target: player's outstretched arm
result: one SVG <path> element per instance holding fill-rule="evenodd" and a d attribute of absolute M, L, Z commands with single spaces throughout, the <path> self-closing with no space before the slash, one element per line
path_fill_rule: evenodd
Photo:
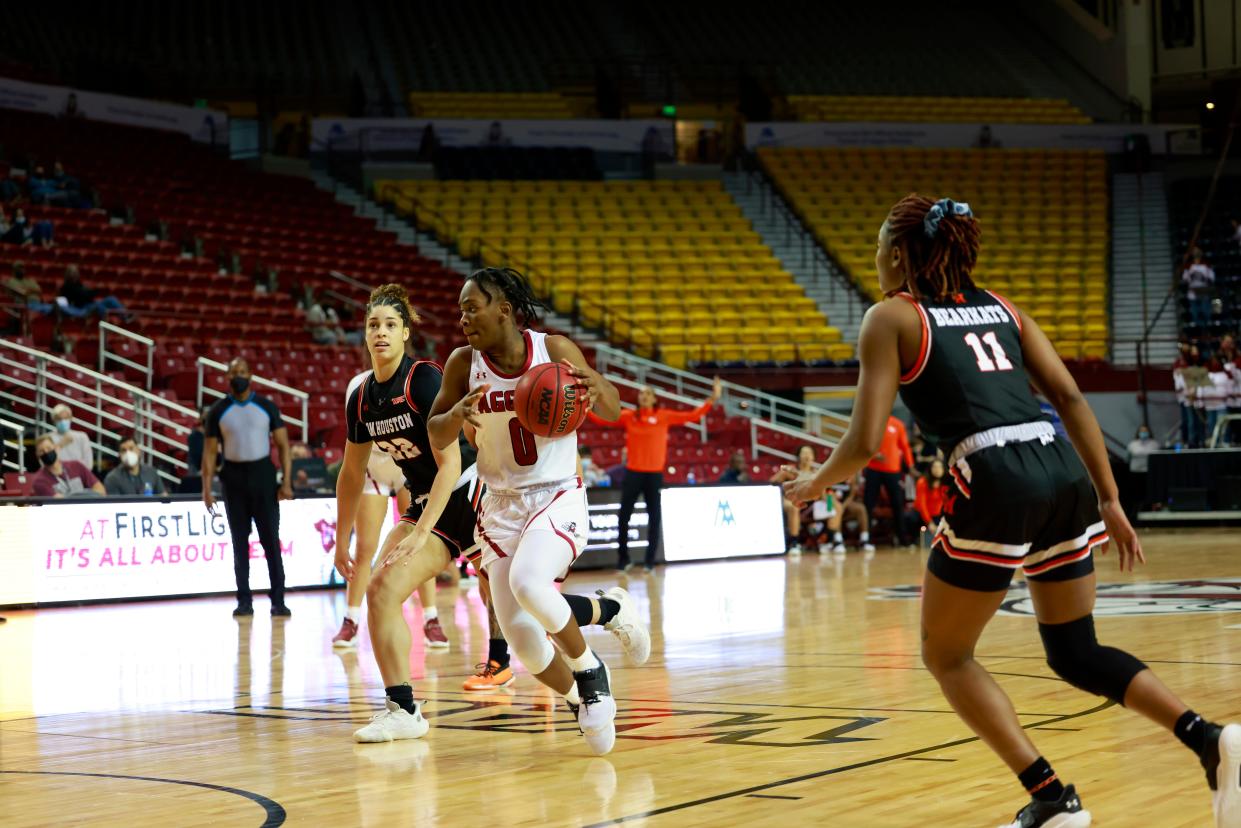
<path fill-rule="evenodd" d="M 479 426 L 477 405 L 479 400 L 489 389 L 490 385 L 484 384 L 470 392 L 469 377 L 471 348 L 461 347 L 454 350 L 446 362 L 439 392 L 431 409 L 427 424 L 428 437 L 433 448 L 441 451 L 447 449 L 450 444 L 455 444 L 464 424 L 468 423 L 475 428 Z"/>
<path fill-rule="evenodd" d="M 547 336 L 546 342 L 549 355 L 553 360 L 560 362 L 572 369 L 580 387 L 584 389 L 588 396 L 588 410 L 595 410 L 605 420 L 613 421 L 618 418 L 621 410 L 618 390 L 612 383 L 588 365 L 587 361 L 578 346 L 569 338 L 559 335 Z"/>
<path fill-rule="evenodd" d="M 336 536 L 334 554 L 334 563 L 339 574 L 347 581 L 352 580 L 355 562 L 349 554 L 350 541 L 356 519 L 358 507 L 363 488 L 364 478 L 372 447 L 372 442 L 358 443 L 346 441 L 341 466 L 336 485 L 337 507 Z"/>
<path fill-rule="evenodd" d="M 827 487 L 851 478 L 873 457 L 880 447 L 897 392 L 901 373 L 898 334 L 902 313 L 917 313 L 905 302 L 886 301 L 872 306 L 866 313 L 860 332 L 858 344 L 860 367 L 854 408 L 847 431 L 826 461 L 813 476 L 804 477 L 784 484 L 785 496 L 797 504 L 821 499 Z"/>

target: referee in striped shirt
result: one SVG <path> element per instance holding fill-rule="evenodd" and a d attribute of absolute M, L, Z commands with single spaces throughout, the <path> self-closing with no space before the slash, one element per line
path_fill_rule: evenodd
<path fill-rule="evenodd" d="M 266 559 L 270 580 L 271 614 L 275 617 L 289 617 L 291 613 L 284 603 L 284 573 L 279 540 L 279 500 L 292 499 L 291 453 L 286 429 L 276 404 L 250 389 L 251 371 L 245 359 L 237 357 L 230 362 L 228 370 L 230 393 L 212 406 L 207 413 L 202 464 L 203 501 L 210 513 L 215 514 L 215 501 L 211 490 L 221 443 L 225 462 L 220 471 L 226 513 L 232 537 L 238 604 L 232 615 L 239 617 L 253 615 L 251 590 L 249 584 L 249 540 L 251 521 L 255 524 Z M 275 468 L 270 461 L 270 439 L 276 442 L 283 471 L 283 483 L 277 487 Z"/>

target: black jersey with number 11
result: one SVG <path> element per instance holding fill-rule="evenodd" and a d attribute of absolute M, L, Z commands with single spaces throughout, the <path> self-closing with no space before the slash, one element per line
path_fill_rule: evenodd
<path fill-rule="evenodd" d="M 1015 308 L 1005 298 L 985 290 L 969 290 L 939 301 L 925 299 L 918 301 L 905 292 L 897 295 L 913 304 L 921 317 L 923 336 L 918 360 L 901 378 L 900 394 L 924 435 L 947 454 L 964 437 L 996 427 L 1045 419 L 1031 390 L 1021 351 L 1021 320 Z"/>
<path fill-rule="evenodd" d="M 442 382 L 442 370 L 438 364 L 428 361 L 417 361 L 405 356 L 396 372 L 385 382 L 378 382 L 372 372 L 350 396 L 346 404 L 347 438 L 350 443 L 365 443 L 372 442 L 394 460 L 406 478 L 407 486 L 416 496 L 429 492 L 438 469 L 430 444 L 426 423 Z"/>

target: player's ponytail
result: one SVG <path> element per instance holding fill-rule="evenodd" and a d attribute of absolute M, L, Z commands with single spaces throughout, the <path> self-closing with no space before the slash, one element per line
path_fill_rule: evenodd
<path fill-rule="evenodd" d="M 536 297 L 530 284 L 524 275 L 511 268 L 495 268 L 491 267 L 477 270 L 467 278 L 467 282 L 472 280 L 490 301 L 501 296 L 513 306 L 515 316 L 519 321 L 519 325 L 528 326 L 538 324 L 541 312 L 551 308 Z"/>
<path fill-rule="evenodd" d="M 886 220 L 888 231 L 892 245 L 901 247 L 905 253 L 907 270 L 906 288 L 917 298 L 925 297 L 940 300 L 966 289 L 975 288 L 972 276 L 980 248 L 980 228 L 968 205 L 945 198 L 936 201 L 912 192 L 893 206 Z"/>
<path fill-rule="evenodd" d="M 411 306 L 405 289 L 396 283 L 388 283 L 374 289 L 370 295 L 366 309 L 367 317 L 375 307 L 382 306 L 393 307 L 402 318 L 406 327 L 411 329 L 422 320 Z"/>

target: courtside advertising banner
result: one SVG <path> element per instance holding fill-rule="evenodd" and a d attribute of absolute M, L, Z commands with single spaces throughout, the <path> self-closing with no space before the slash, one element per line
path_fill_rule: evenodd
<path fill-rule="evenodd" d="M 770 147 L 821 148 L 977 148 L 983 127 L 989 127 L 991 146 L 997 148 L 1096 150 L 1112 153 L 1124 152 L 1127 135 L 1145 135 L 1153 152 L 1198 152 L 1184 135 L 1197 130 L 1194 125 L 1094 124 L 1076 125 L 949 123 L 848 122 L 772 122 L 746 124 L 746 146 L 750 149 Z M 1178 137 L 1169 145 L 1169 134 Z"/>
<path fill-rule="evenodd" d="M 451 147 L 588 147 L 601 152 L 641 153 L 645 151 L 660 156 L 670 155 L 675 145 L 674 124 L 667 120 L 507 120 L 497 121 L 458 119 L 380 118 L 355 119 L 315 119 L 312 123 L 312 150 L 318 152 L 417 152 L 422 145 L 428 124 L 432 127 L 436 145 Z"/>
<path fill-rule="evenodd" d="M 781 489 L 773 485 L 713 486 L 666 488 L 662 493 L 663 530 L 663 557 L 670 562 L 782 554 L 785 550 Z"/>
<path fill-rule="evenodd" d="M 213 517 L 199 501 L 112 502 L 99 500 L 38 506 L 0 505 L 0 526 L 5 534 L 0 556 L 0 606 L 233 592 L 236 588 L 231 539 L 222 504 Z M 340 582 L 333 569 L 336 513 L 335 498 L 319 498 L 281 502 L 280 542 L 287 587 L 308 587 Z M 252 530 L 249 545 L 251 587 L 256 590 L 269 588 L 267 566 L 256 534 Z"/>
<path fill-rule="evenodd" d="M 99 93 L 65 87 L 0 78 L 0 109 L 13 109 L 43 113 L 64 118 L 80 118 L 183 133 L 195 141 L 225 146 L 229 143 L 228 117 L 225 112 L 137 98 Z"/>

